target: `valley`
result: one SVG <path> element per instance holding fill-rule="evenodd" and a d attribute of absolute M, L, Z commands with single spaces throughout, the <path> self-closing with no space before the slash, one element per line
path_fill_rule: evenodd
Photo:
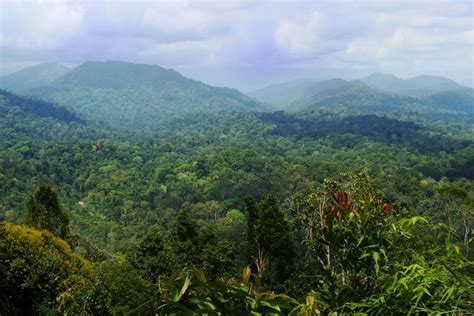
<path fill-rule="evenodd" d="M 71 296 L 60 296 L 61 308 L 50 302 L 62 284 L 46 290 L 30 285 L 37 301 L 13 294 L 21 292 L 20 270 L 34 277 L 42 268 L 0 266 L 8 271 L 9 285 L 0 286 L 0 291 L 10 291 L 8 307 L 45 305 L 46 309 L 76 312 L 85 303 L 93 314 L 153 314 L 157 311 L 221 310 L 228 314 L 245 314 L 251 311 L 288 313 L 309 297 L 317 298 L 319 311 L 349 313 L 396 306 L 405 314 L 422 299 L 427 312 L 453 309 L 455 313 L 472 308 L 471 249 L 474 191 L 474 90 L 442 77 L 422 76 L 405 80 L 379 73 L 359 80 L 330 79 L 321 81 L 303 79 L 269 86 L 246 95 L 235 89 L 216 87 L 186 77 L 173 70 L 151 65 L 111 61 L 84 63 L 73 68 L 52 64 L 40 65 L 0 78 L 0 217 L 8 229 L 2 233 L 24 243 L 13 250 L 0 243 L 0 249 L 41 256 L 25 246 L 36 241 L 28 239 L 33 233 L 19 224 L 37 227 L 28 220 L 36 198 L 41 206 L 41 194 L 56 195 L 68 217 L 67 240 L 73 253 L 89 263 L 71 273 L 78 276 Z M 416 264 L 424 269 L 421 273 L 437 279 L 425 286 L 430 296 L 411 299 L 418 291 L 418 275 L 410 275 L 410 286 L 387 289 L 383 287 Z M 73 263 L 70 251 L 44 229 L 37 247 L 47 253 L 56 251 Z M 257 305 L 248 302 L 258 291 L 271 293 Z M 394 263 L 407 248 L 420 253 Z M 318 205 L 327 213 L 324 222 L 314 208 Z M 442 269 L 450 263 L 458 280 Z M 157 285 L 169 280 L 165 293 Z M 293 301 L 274 294 L 286 292 Z M 326 258 L 319 257 L 329 249 L 334 252 Z M 189 293 L 181 282 L 192 283 Z M 223 296 L 231 304 L 218 305 Z M 239 284 L 250 289 L 239 292 Z M 213 297 L 208 290 L 222 297 Z"/>

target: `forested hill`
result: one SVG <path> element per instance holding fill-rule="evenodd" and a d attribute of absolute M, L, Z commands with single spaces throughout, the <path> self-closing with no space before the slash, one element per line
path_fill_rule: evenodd
<path fill-rule="evenodd" d="M 149 87 L 160 90 L 170 85 L 183 89 L 204 84 L 187 78 L 173 70 L 164 68 L 154 65 L 136 64 L 119 61 L 108 61 L 104 62 L 86 62 L 76 67 L 72 71 L 57 79 L 55 83 L 60 86 L 67 87 L 69 86 L 78 87 L 100 89 L 115 89 L 138 88 Z"/>
<path fill-rule="evenodd" d="M 87 62 L 78 66 L 47 85 L 43 85 L 20 91 L 22 93 L 52 101 L 69 108 L 83 115 L 107 122 L 117 126 L 127 127 L 155 129 L 158 122 L 175 118 L 183 115 L 195 113 L 256 111 L 264 109 L 263 104 L 233 89 L 210 86 L 201 82 L 189 79 L 172 70 L 165 69 L 158 66 L 135 64 L 117 61 L 107 62 Z"/>
<path fill-rule="evenodd" d="M 428 102 L 430 102 L 434 107 L 445 111 L 449 111 L 453 113 L 459 112 L 467 114 L 474 115 L 474 89 L 466 88 L 460 90 L 440 92 L 427 97 Z"/>
<path fill-rule="evenodd" d="M 382 112 L 387 113 L 400 112 L 415 112 L 426 111 L 429 105 L 415 98 L 388 93 L 373 89 L 361 82 L 355 81 L 343 86 L 325 90 L 315 94 L 310 97 L 296 101 L 290 107 L 300 109 L 304 111 L 326 108 L 342 108 L 365 113 Z"/>
<path fill-rule="evenodd" d="M 24 114 L 33 114 L 42 117 L 49 117 L 59 121 L 70 123 L 69 122 L 85 123 L 86 122 L 75 113 L 70 111 L 64 107 L 58 106 L 54 104 L 36 99 L 28 98 L 19 96 L 0 89 L 0 105 L 2 109 L 2 115 L 7 115 L 7 112 L 18 110 L 26 112 Z M 17 113 L 18 116 L 22 114 Z"/>
<path fill-rule="evenodd" d="M 360 114 L 378 113 L 384 115 L 390 114 L 413 113 L 434 119 L 463 120 L 472 120 L 474 101 L 473 89 L 465 87 L 447 78 L 431 76 L 420 76 L 408 79 L 401 79 L 391 75 L 377 73 L 360 80 L 348 81 L 336 78 L 328 80 L 318 81 L 310 79 L 300 79 L 271 85 L 248 94 L 270 104 L 269 108 L 276 110 L 282 110 L 293 112 L 326 109 L 350 111 Z M 465 117 L 466 114 L 472 118 Z"/>
<path fill-rule="evenodd" d="M 392 75 L 380 73 L 375 73 L 360 80 L 373 88 L 383 91 L 395 93 L 403 95 L 416 97 L 425 96 L 441 92 L 467 88 L 450 79 L 438 76 L 422 75 L 406 79 L 402 79 Z"/>
<path fill-rule="evenodd" d="M 254 91 L 249 92 L 249 95 L 267 103 L 275 105 L 272 109 L 294 111 L 299 109 L 287 105 L 289 105 L 296 101 L 310 97 L 323 91 L 342 87 L 348 85 L 349 82 L 342 79 L 337 78 L 320 81 L 308 79 L 302 79 L 289 81 L 271 85 Z"/>
<path fill-rule="evenodd" d="M 0 254 L 0 279 L 1 315 L 67 314 L 116 315 L 167 315 L 193 311 L 199 315 L 211 311 L 225 315 L 288 314 L 313 308 L 312 315 L 367 313 L 381 310 L 398 314 L 450 312 L 458 314 L 472 309 L 470 277 L 472 210 L 474 203 L 474 135 L 471 123 L 464 121 L 432 120 L 427 116 L 402 112 L 403 106 L 389 103 L 398 99 L 376 99 L 384 93 L 365 87 L 350 93 L 362 92 L 360 98 L 339 92 L 340 99 L 348 102 L 346 106 L 334 105 L 296 113 L 239 111 L 191 112 L 167 117 L 167 121 L 153 122 L 150 111 L 140 115 L 134 128 L 130 116 L 151 105 L 133 104 L 147 88 L 123 88 L 117 81 L 114 88 L 83 87 L 82 78 L 50 86 L 51 96 L 66 106 L 82 93 L 82 109 L 91 111 L 83 123 L 74 119 L 74 113 L 49 103 L 4 92 L 0 99 Z M 97 107 L 107 104 L 108 111 L 93 116 L 86 90 Z M 239 92 L 214 88 L 228 96 L 241 97 Z M 119 113 L 127 129 L 118 128 Z M 456 98 L 439 96 L 441 104 Z M 172 100 L 163 99 L 168 106 L 179 106 Z M 156 125 L 156 131 L 139 127 Z M 177 80 L 176 73 L 165 73 Z"/>
<path fill-rule="evenodd" d="M 54 63 L 46 63 L 35 66 L 29 67 L 17 72 L 0 78 L 0 88 L 15 91 L 20 91 L 33 88 L 45 86 L 53 83 L 57 79 L 71 70 L 68 67 Z"/>

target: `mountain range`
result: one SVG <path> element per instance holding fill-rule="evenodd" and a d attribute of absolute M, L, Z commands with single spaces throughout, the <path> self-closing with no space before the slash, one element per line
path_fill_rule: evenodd
<path fill-rule="evenodd" d="M 249 95 L 261 101 L 273 105 L 272 110 L 283 110 L 293 112 L 332 108 L 342 108 L 359 111 L 366 113 L 379 112 L 385 113 L 396 112 L 415 112 L 422 113 L 437 112 L 473 114 L 474 106 L 474 90 L 461 85 L 447 78 L 430 76 L 420 76 L 409 79 L 401 79 L 394 76 L 377 73 L 359 80 L 349 81 L 337 78 L 328 80 L 319 81 L 308 79 L 300 79 L 271 85 L 249 93 Z"/>
<path fill-rule="evenodd" d="M 170 119 L 181 115 L 204 112 L 225 112 L 256 111 L 265 109 L 263 103 L 249 97 L 235 89 L 216 87 L 184 77 L 176 71 L 152 65 L 135 64 L 118 61 L 108 61 L 106 62 L 87 62 L 71 69 L 54 64 L 45 64 L 29 68 L 0 79 L 0 87 L 24 95 L 41 98 L 68 108 L 86 117 L 92 117 L 123 126 L 132 126 L 138 128 L 155 128 L 159 121 Z M 27 84 L 22 81 L 25 77 L 29 78 Z"/>
<path fill-rule="evenodd" d="M 136 64 L 119 61 L 107 61 L 105 62 L 86 62 L 72 69 L 58 64 L 49 63 L 27 68 L 16 73 L 0 78 L 0 87 L 19 94 L 39 98 L 71 110 L 86 119 L 92 117 L 118 126 L 151 129 L 157 129 L 160 122 L 198 113 L 207 113 L 256 112 L 282 110 L 292 112 L 322 110 L 341 110 L 364 114 L 416 113 L 439 117 L 472 115 L 474 104 L 474 90 L 463 86 L 447 78 L 431 76 L 420 76 L 403 80 L 392 75 L 376 73 L 359 80 L 351 81 L 338 78 L 320 81 L 309 79 L 299 79 L 273 85 L 245 94 L 233 89 L 212 86 L 186 77 L 175 71 L 154 65 Z"/>
<path fill-rule="evenodd" d="M 45 63 L 42 64 L 26 68 L 12 74 L 0 78 L 0 84 L 1 88 L 14 91 L 19 91 L 46 86 L 53 84 L 53 82 L 70 71 L 71 69 L 63 65 L 55 63 Z"/>
<path fill-rule="evenodd" d="M 402 79 L 389 74 L 375 73 L 360 80 L 372 88 L 387 92 L 390 92 L 413 97 L 427 96 L 433 94 L 446 91 L 463 89 L 467 87 L 461 85 L 450 79 L 437 76 L 422 75 L 406 79 Z"/>

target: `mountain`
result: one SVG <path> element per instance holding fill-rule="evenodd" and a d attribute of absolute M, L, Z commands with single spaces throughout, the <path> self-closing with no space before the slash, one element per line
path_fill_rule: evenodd
<path fill-rule="evenodd" d="M 338 111 L 342 109 L 364 115 L 373 113 L 386 114 L 416 113 L 438 119 L 460 119 L 462 115 L 473 114 L 474 99 L 473 94 L 474 89 L 464 88 L 453 81 L 442 77 L 420 76 L 404 80 L 391 75 L 377 73 L 361 80 L 347 81 L 340 79 L 334 79 L 321 81 L 301 80 L 296 80 L 269 86 L 251 93 L 256 98 L 269 103 L 277 104 L 274 110 L 284 110 L 292 112 L 322 110 Z"/>
<path fill-rule="evenodd" d="M 474 115 L 474 89 L 467 88 L 465 89 L 450 91 L 440 92 L 427 97 L 426 99 L 435 107 L 440 110 L 455 112 L 459 112 Z"/>
<path fill-rule="evenodd" d="M 156 89 L 161 89 L 167 85 L 172 85 L 182 88 L 187 88 L 193 85 L 200 84 L 199 82 L 186 78 L 175 71 L 170 69 L 165 69 L 155 65 L 135 64 L 119 61 L 108 61 L 106 62 L 87 62 L 76 67 L 69 73 L 59 78 L 56 82 L 58 85 L 98 89 L 116 89 L 139 88 L 148 87 Z"/>
<path fill-rule="evenodd" d="M 294 80 L 272 84 L 263 88 L 249 92 L 246 94 L 259 100 L 276 106 L 276 108 L 283 107 L 289 103 L 290 103 L 305 96 L 304 91 L 310 86 L 316 82 L 310 79 L 296 79 Z"/>
<path fill-rule="evenodd" d="M 371 87 L 382 91 L 395 93 L 407 96 L 419 97 L 434 94 L 439 92 L 462 89 L 465 87 L 450 79 L 444 77 L 423 75 L 406 79 L 402 79 L 389 74 L 375 73 L 359 80 Z"/>
<path fill-rule="evenodd" d="M 304 111 L 309 111 L 321 109 L 342 109 L 359 112 L 364 114 L 378 112 L 388 113 L 391 112 L 408 112 L 427 108 L 428 105 L 415 98 L 403 96 L 391 93 L 386 93 L 372 88 L 361 82 L 353 81 L 341 87 L 325 90 L 308 98 L 302 99 L 294 102 L 290 107 Z"/>
<path fill-rule="evenodd" d="M 54 63 L 45 63 L 35 66 L 29 67 L 9 75 L 0 78 L 0 88 L 14 91 L 18 91 L 50 85 L 51 83 L 71 70 L 68 67 Z"/>
<path fill-rule="evenodd" d="M 105 62 L 86 62 L 59 77 L 47 86 L 35 87 L 22 92 L 29 95 L 43 98 L 70 108 L 74 111 L 87 116 L 124 127 L 147 128 L 155 129 L 160 121 L 173 119 L 188 114 L 218 112 L 234 112 L 264 110 L 264 105 L 260 102 L 253 99 L 234 89 L 216 87 L 184 77 L 176 71 L 153 65 L 135 64 L 119 61 L 109 61 Z"/>
<path fill-rule="evenodd" d="M 253 91 L 247 94 L 263 102 L 275 105 L 274 109 L 278 110 L 283 109 L 291 110 L 288 105 L 298 100 L 310 97 L 325 90 L 341 87 L 347 84 L 349 82 L 338 78 L 329 80 L 319 81 L 308 79 L 298 79 L 281 83 L 273 84 L 258 90 Z"/>

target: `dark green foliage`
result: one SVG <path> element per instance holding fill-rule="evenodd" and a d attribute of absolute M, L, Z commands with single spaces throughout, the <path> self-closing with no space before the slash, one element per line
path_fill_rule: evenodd
<path fill-rule="evenodd" d="M 347 90 L 319 92 L 328 106 L 320 110 L 301 113 L 252 113 L 252 102 L 235 90 L 212 88 L 163 69 L 113 63 L 90 64 L 64 82 L 32 92 L 57 99 L 57 104 L 70 105 L 90 115 L 87 122 L 80 123 L 33 112 L 36 100 L 24 99 L 24 107 L 13 104 L 5 98 L 0 99 L 0 219 L 16 223 L 29 216 L 30 222 L 64 235 L 65 217 L 30 216 L 60 210 L 58 197 L 41 200 L 40 195 L 31 199 L 31 210 L 39 210 L 27 216 L 21 212 L 30 195 L 43 183 L 53 183 L 70 217 L 68 241 L 76 252 L 95 262 L 95 276 L 79 287 L 50 286 L 45 305 L 35 303 L 33 309 L 42 313 L 145 314 L 211 309 L 226 314 L 246 314 L 250 312 L 311 315 L 321 313 L 458 313 L 472 309 L 472 267 L 465 257 L 472 258 L 473 152 L 472 115 L 460 112 L 454 105 L 436 107 L 427 99 L 407 98 L 372 90 L 359 84 Z M 44 274 L 49 281 L 48 260 L 37 259 L 36 273 L 28 270 L 29 263 L 19 262 L 11 274 L 12 286 L 22 286 L 22 270 L 35 276 L 27 285 L 35 289 L 47 283 L 35 277 Z M 374 180 L 368 182 L 367 175 L 340 176 L 344 173 L 366 169 Z M 10 251 L 0 271 L 5 274 L 16 252 Z M 234 279 L 245 266 L 252 266 L 253 273 L 247 268 L 241 282 Z M 90 71 L 104 80 L 99 83 L 87 77 Z M 132 79 L 118 76 L 122 71 L 133 77 L 135 68 L 140 73 Z M 40 259 L 47 246 L 34 254 Z"/>
<path fill-rule="evenodd" d="M 324 282 L 313 285 L 312 289 L 321 293 L 326 302 L 329 302 L 333 310 L 375 312 L 396 310 L 404 313 L 441 311 L 456 312 L 468 309 L 468 298 L 472 293 L 473 285 L 470 277 L 464 274 L 469 265 L 457 246 L 453 245 L 444 225 L 431 226 L 425 218 L 419 217 L 404 218 L 402 210 L 386 203 L 364 174 L 349 175 L 349 182 L 326 181 L 322 190 L 309 190 L 295 199 L 293 212 L 298 225 L 303 232 L 303 240 L 307 248 L 306 252 L 312 262 L 308 271 L 312 271 L 315 278 L 323 278 Z"/>
<path fill-rule="evenodd" d="M 59 202 L 58 197 L 51 185 L 41 185 L 38 190 L 28 201 L 25 216 L 25 224 L 40 230 L 44 229 L 49 231 L 63 239 L 67 238 L 69 222 L 69 216 L 62 208 Z"/>
<path fill-rule="evenodd" d="M 304 304 L 298 305 L 296 300 L 284 294 L 276 294 L 272 292 L 260 292 L 256 286 L 250 280 L 250 269 L 244 269 L 243 280 L 238 282 L 209 281 L 201 270 L 192 269 L 185 269 L 175 272 L 161 287 L 160 296 L 162 303 L 158 310 L 159 315 L 181 314 L 242 315 L 295 315 L 300 311 L 305 310 Z M 310 307 L 310 311 L 319 312 L 316 304 Z"/>
<path fill-rule="evenodd" d="M 126 315 L 130 314 L 137 315 L 155 315 L 154 310 L 158 309 L 158 302 L 157 287 L 146 280 L 140 275 L 140 271 L 135 269 L 129 262 L 119 258 L 116 262 L 106 261 L 97 268 L 97 277 L 100 281 L 99 288 L 100 295 L 105 295 L 107 309 L 110 309 L 112 315 Z"/>
<path fill-rule="evenodd" d="M 200 225 L 192 220 L 184 211 L 180 211 L 171 225 L 167 233 L 163 234 L 157 227 L 150 229 L 148 233 L 141 241 L 131 254 L 130 260 L 143 274 L 150 282 L 155 282 L 159 279 L 169 275 L 180 267 L 196 267 L 206 272 L 210 278 L 215 278 L 225 276 L 232 276 L 235 271 L 236 261 L 236 250 L 233 244 L 226 240 L 220 240 L 218 239 L 214 228 L 207 225 Z"/>
<path fill-rule="evenodd" d="M 292 270 L 294 254 L 293 250 L 295 246 L 293 242 L 292 230 L 288 222 L 279 206 L 279 202 L 273 196 L 266 196 L 257 202 L 254 198 L 247 198 L 245 201 L 245 209 L 247 216 L 247 228 L 246 235 L 249 261 L 255 266 L 261 277 L 268 279 L 270 283 L 277 284 L 284 281 Z"/>
<path fill-rule="evenodd" d="M 11 107 L 17 107 L 29 113 L 31 113 L 41 117 L 50 117 L 57 120 L 69 123 L 70 122 L 76 122 L 82 124 L 85 122 L 74 113 L 70 111 L 64 107 L 57 106 L 52 103 L 30 98 L 21 97 L 16 95 L 0 89 L 0 102 L 2 105 L 0 109 L 0 113 L 5 116 L 7 112 L 12 110 Z"/>

